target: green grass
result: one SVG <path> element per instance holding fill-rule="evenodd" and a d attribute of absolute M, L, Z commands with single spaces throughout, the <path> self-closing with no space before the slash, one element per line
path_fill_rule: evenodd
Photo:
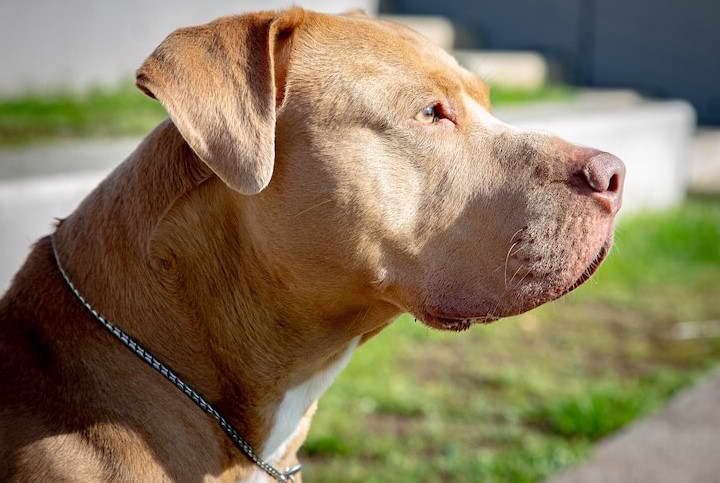
<path fill-rule="evenodd" d="M 0 100 L 0 144 L 9 145 L 56 138 L 86 136 L 113 136 L 138 135 L 146 133 L 161 121 L 167 117 L 161 105 L 143 94 L 134 86 L 128 83 L 121 83 L 115 88 L 93 88 L 84 93 L 57 92 L 41 94 L 32 94 L 12 99 Z"/>
<path fill-rule="evenodd" d="M 494 106 L 498 106 L 513 105 L 527 103 L 553 101 L 566 101 L 572 99 L 576 92 L 576 90 L 569 86 L 557 85 L 550 85 L 535 89 L 522 89 L 493 86 L 490 91 L 491 101 Z"/>
<path fill-rule="evenodd" d="M 486 481 L 537 482 L 584 458 L 594 442 L 662 405 L 673 393 L 695 380 L 720 358 L 720 338 L 680 340 L 673 337 L 673 327 L 680 321 L 720 320 L 720 203 L 694 202 L 667 212 L 646 214 L 623 220 L 617 234 L 616 248 L 594 279 L 569 296 L 524 315 L 458 334 L 433 331 L 404 316 L 362 347 L 320 404 L 309 438 L 303 448 L 307 481 L 337 482 Z"/>
<path fill-rule="evenodd" d="M 0 99 L 0 145 L 14 145 L 51 139 L 74 137 L 139 135 L 146 133 L 167 116 L 162 106 L 156 101 L 144 95 L 129 82 L 122 82 L 117 87 L 95 88 L 83 93 L 73 93 L 66 91 L 50 92 L 42 94 L 31 94 L 11 99 Z M 491 91 L 493 102 L 498 105 L 545 100 L 560 100 L 568 98 L 572 92 L 568 87 L 548 87 L 531 91 L 496 88 Z"/>

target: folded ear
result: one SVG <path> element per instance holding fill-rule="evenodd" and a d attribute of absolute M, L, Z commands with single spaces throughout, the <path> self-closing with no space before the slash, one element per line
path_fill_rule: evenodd
<path fill-rule="evenodd" d="M 221 18 L 209 24 L 177 30 L 166 38 L 137 71 L 136 85 L 150 96 L 159 100 L 190 147 L 229 187 L 244 194 L 257 194 L 269 184 L 273 170 L 275 151 L 275 130 L 276 112 L 284 96 L 287 53 L 283 52 L 302 17 L 302 11 L 297 9 L 278 14 L 272 12 Z"/>

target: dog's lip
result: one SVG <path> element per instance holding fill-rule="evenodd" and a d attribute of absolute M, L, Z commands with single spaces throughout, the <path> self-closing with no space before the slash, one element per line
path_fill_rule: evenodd
<path fill-rule="evenodd" d="M 576 281 L 563 291 L 559 296 L 563 296 L 577 288 L 590 279 L 597 270 L 607 256 L 612 245 L 612 237 L 608 237 L 603 244 L 596 255 L 591 261 L 583 272 Z"/>
<path fill-rule="evenodd" d="M 501 318 L 502 317 L 489 313 L 485 313 L 477 314 L 473 313 L 465 314 L 448 314 L 425 310 L 423 314 L 417 317 L 425 324 L 431 327 L 444 330 L 459 331 L 465 330 L 476 324 L 488 324 Z"/>

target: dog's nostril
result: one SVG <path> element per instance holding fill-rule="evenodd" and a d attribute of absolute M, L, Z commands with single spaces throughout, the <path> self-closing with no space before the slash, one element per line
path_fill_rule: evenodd
<path fill-rule="evenodd" d="M 606 191 L 612 192 L 616 192 L 619 191 L 619 184 L 620 186 L 619 176 L 615 173 L 610 179 L 610 181 L 608 187 Z"/>
<path fill-rule="evenodd" d="M 590 158 L 582 169 L 582 176 L 586 184 L 594 191 L 600 193 L 608 193 L 615 194 L 621 191 L 625 169 L 623 162 L 615 156 L 608 153 L 600 153 Z"/>

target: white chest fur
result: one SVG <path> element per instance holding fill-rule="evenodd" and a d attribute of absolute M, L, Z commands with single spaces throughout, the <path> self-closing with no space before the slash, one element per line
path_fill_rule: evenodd
<path fill-rule="evenodd" d="M 360 341 L 360 336 L 352 340 L 345 351 L 337 360 L 302 383 L 288 390 L 276 411 L 272 430 L 263 448 L 262 458 L 273 464 L 276 460 L 282 456 L 298 428 L 301 419 L 311 404 L 321 396 L 334 380 L 338 374 L 348 363 L 352 354 Z"/>

